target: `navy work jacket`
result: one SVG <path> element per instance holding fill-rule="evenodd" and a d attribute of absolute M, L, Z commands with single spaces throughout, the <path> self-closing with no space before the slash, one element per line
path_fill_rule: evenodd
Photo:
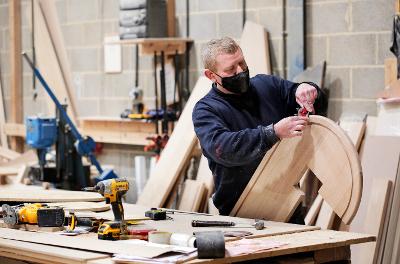
<path fill-rule="evenodd" d="M 215 190 L 213 201 L 221 215 L 228 215 L 237 201 L 265 154 L 279 139 L 274 133 L 273 125 L 286 117 L 296 114 L 299 106 L 296 102 L 295 93 L 299 84 L 282 79 L 276 76 L 259 74 L 250 79 L 250 88 L 244 95 L 224 94 L 213 84 L 209 93 L 196 103 L 192 114 L 192 118 L 196 134 L 199 139 L 203 153 L 207 159 L 214 178 Z M 316 87 L 314 83 L 309 83 Z"/>

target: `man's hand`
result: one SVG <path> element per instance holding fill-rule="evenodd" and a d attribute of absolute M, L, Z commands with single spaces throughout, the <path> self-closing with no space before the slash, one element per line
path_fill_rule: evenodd
<path fill-rule="evenodd" d="M 313 86 L 309 84 L 305 83 L 301 83 L 298 87 L 295 94 L 296 98 L 296 102 L 302 107 L 307 108 L 305 109 L 309 112 L 314 113 L 314 109 L 313 105 L 316 99 L 318 94 L 317 89 Z"/>
<path fill-rule="evenodd" d="M 275 135 L 280 138 L 280 139 L 293 137 L 302 135 L 304 129 L 308 123 L 308 117 L 298 116 L 293 116 L 282 119 L 278 122 L 274 126 Z"/>

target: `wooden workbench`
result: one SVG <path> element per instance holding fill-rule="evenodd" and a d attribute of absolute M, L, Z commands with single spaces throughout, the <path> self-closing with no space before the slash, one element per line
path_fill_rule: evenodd
<path fill-rule="evenodd" d="M 320 262 L 349 259 L 349 245 L 373 241 L 374 237 L 369 235 L 322 230 L 313 227 L 265 221 L 265 230 L 256 230 L 252 228 L 223 228 L 223 230 L 245 230 L 253 233 L 252 239 L 284 242 L 289 244 L 281 247 L 256 253 L 220 259 L 208 260 L 190 259 L 188 263 L 229 263 L 255 259 L 270 258 L 274 260 L 292 258 L 301 261 L 295 263 L 315 263 L 316 260 Z M 85 263 L 92 264 L 113 263 L 110 245 L 119 242 L 98 241 L 95 234 L 72 237 L 62 237 L 55 234 L 35 233 L 17 230 L 0 229 L 0 257 L 0 263 L 7 263 L 5 259 L 14 259 L 38 263 Z M 173 219 L 162 221 L 146 221 L 146 225 L 151 226 L 160 230 L 190 234 L 195 231 L 222 230 L 217 228 L 191 228 L 190 223 L 192 219 L 223 220 L 235 221 L 237 223 L 253 223 L 252 219 L 243 219 L 224 216 L 215 216 L 174 213 L 169 215 Z M 124 205 L 126 218 L 142 216 L 147 208 L 135 205 Z M 137 252 L 138 248 L 124 243 L 116 252 Z M 111 212 L 93 213 L 100 217 L 112 218 Z M 95 250 L 88 250 L 95 245 L 99 247 Z"/>

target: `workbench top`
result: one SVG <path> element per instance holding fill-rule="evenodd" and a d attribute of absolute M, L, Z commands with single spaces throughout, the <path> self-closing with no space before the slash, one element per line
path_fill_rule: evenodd
<path fill-rule="evenodd" d="M 280 247 L 264 251 L 221 259 L 209 260 L 187 259 L 192 263 L 229 263 L 247 260 L 288 255 L 303 252 L 315 253 L 324 250 L 347 248 L 352 244 L 374 241 L 374 236 L 354 233 L 320 230 L 315 227 L 265 221 L 265 230 L 255 230 L 255 228 L 228 227 L 224 228 L 191 228 L 191 220 L 215 220 L 232 221 L 236 223 L 253 223 L 255 220 L 213 215 L 200 215 L 179 213 L 169 214 L 171 220 L 158 221 L 146 220 L 144 224 L 162 231 L 191 234 L 196 231 L 217 230 L 240 230 L 252 232 L 252 238 L 258 240 L 279 241 L 287 244 Z M 9 258 L 31 261 L 37 263 L 44 263 L 50 259 L 52 263 L 88 263 L 92 264 L 113 263 L 110 256 L 114 253 L 150 256 L 159 252 L 157 248 L 146 246 L 130 244 L 123 241 L 106 241 L 98 240 L 95 234 L 73 237 L 67 237 L 55 234 L 34 232 L 0 228 L 0 255 Z M 144 212 L 150 208 L 136 205 L 124 204 L 126 219 L 144 217 Z M 98 213 L 79 213 L 108 219 L 112 219 L 112 211 Z"/>

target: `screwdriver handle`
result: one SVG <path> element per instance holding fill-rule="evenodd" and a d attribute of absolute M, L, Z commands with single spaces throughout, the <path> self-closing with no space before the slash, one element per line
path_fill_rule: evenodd
<path fill-rule="evenodd" d="M 222 221 L 214 221 L 196 220 L 192 220 L 192 227 L 205 227 L 222 226 L 235 226 L 235 224 L 234 222 Z"/>

